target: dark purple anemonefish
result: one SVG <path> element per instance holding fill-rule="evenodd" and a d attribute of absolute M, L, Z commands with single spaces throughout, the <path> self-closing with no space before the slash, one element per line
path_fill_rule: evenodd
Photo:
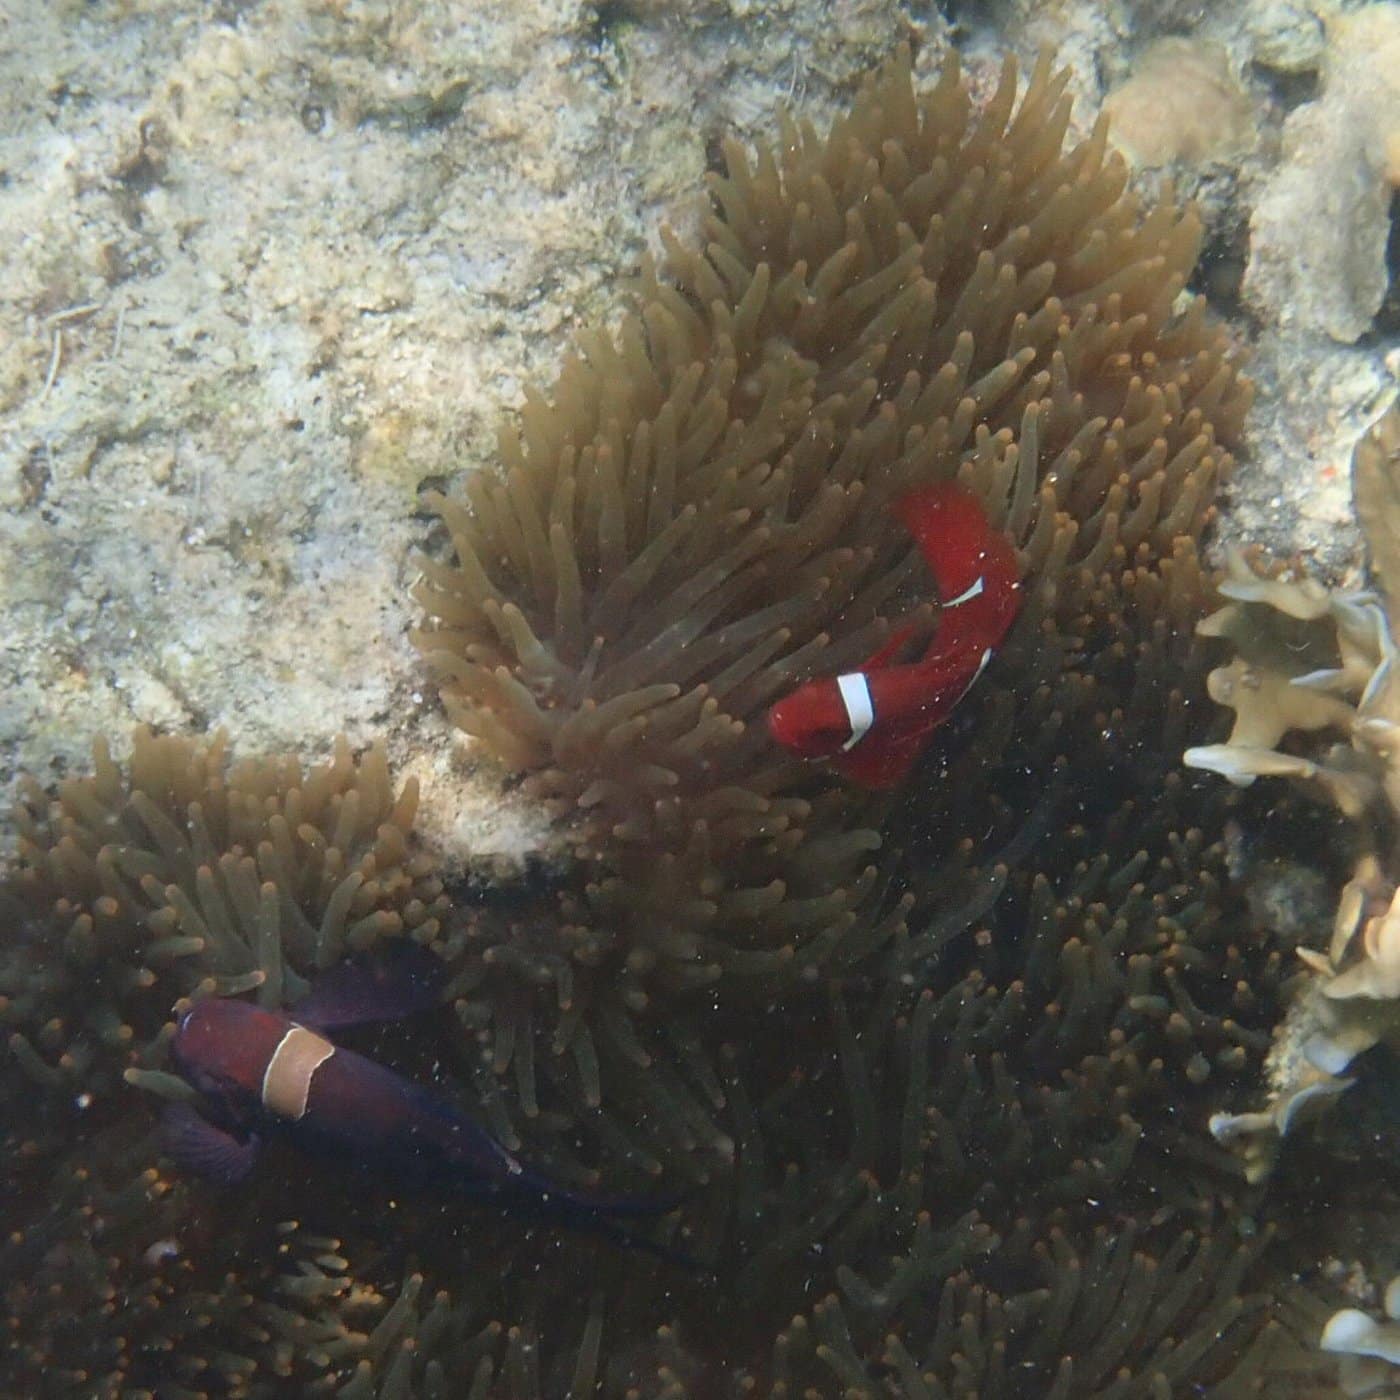
<path fill-rule="evenodd" d="M 1016 553 L 1006 536 L 991 527 L 978 499 L 967 489 L 951 481 L 917 489 L 897 499 L 892 510 L 919 547 L 936 584 L 941 604 L 937 630 L 922 657 L 901 660 L 913 641 L 914 626 L 903 626 L 855 672 L 810 681 L 774 705 L 768 712 L 769 731 L 780 745 L 802 758 L 827 760 L 850 779 L 873 790 L 895 786 L 907 775 L 937 727 L 945 721 L 984 670 L 1017 614 L 1021 597 Z"/>
<path fill-rule="evenodd" d="M 365 1056 L 332 1043 L 324 1031 L 396 1019 L 436 1004 L 442 985 L 441 965 L 431 954 L 416 950 L 380 965 L 345 964 L 324 975 L 289 1015 L 233 999 L 201 999 L 182 1014 L 171 1046 L 174 1067 L 200 1096 L 200 1104 L 169 1104 L 163 1124 L 165 1149 L 178 1164 L 224 1184 L 236 1184 L 253 1170 L 263 1137 L 276 1132 L 303 1150 L 381 1171 L 406 1184 L 437 1187 L 493 1201 L 520 1212 L 591 1230 L 687 1264 L 690 1260 L 609 1224 L 621 1218 L 658 1216 L 673 1208 L 678 1200 L 615 1198 L 565 1189 L 517 1158 L 492 1135 L 445 1098 Z"/>

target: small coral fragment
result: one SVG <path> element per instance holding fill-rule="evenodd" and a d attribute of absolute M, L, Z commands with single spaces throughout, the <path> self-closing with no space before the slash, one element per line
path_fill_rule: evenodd
<path fill-rule="evenodd" d="M 1105 98 L 1104 109 L 1110 120 L 1113 140 L 1138 166 L 1159 167 L 1178 162 L 1196 164 L 1240 154 L 1252 146 L 1257 136 L 1250 100 L 1232 72 L 1228 54 L 1217 44 L 1173 35 L 1153 42 L 1136 58 L 1131 75 Z"/>
<path fill-rule="evenodd" d="M 1341 1354 L 1345 1357 L 1340 1378 L 1342 1392 L 1351 1398 L 1389 1393 L 1388 1388 L 1395 1380 L 1394 1367 L 1400 1366 L 1400 1276 L 1387 1285 L 1383 1302 L 1384 1318 L 1377 1319 L 1358 1309 L 1342 1309 L 1329 1319 L 1323 1331 L 1319 1344 L 1323 1350 Z"/>

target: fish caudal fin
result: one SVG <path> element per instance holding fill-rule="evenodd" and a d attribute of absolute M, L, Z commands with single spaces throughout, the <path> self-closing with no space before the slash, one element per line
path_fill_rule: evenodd
<path fill-rule="evenodd" d="M 993 604 L 992 611 L 999 614 L 1014 597 L 1020 580 L 1014 547 L 1004 533 L 991 527 L 978 497 L 955 481 L 919 487 L 899 498 L 891 509 L 916 543 L 938 587 L 940 601 L 946 606 L 982 595 Z M 1014 602 L 1004 620 L 998 619 L 1003 633 L 1015 611 Z"/>

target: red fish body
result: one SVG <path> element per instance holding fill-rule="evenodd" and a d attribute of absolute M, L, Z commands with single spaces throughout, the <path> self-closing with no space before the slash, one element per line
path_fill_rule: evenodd
<path fill-rule="evenodd" d="M 1016 616 L 1021 596 L 1015 552 L 1008 538 L 991 527 L 975 495 L 955 483 L 941 483 L 911 491 L 895 503 L 894 512 L 918 546 L 935 580 L 942 606 L 937 633 L 920 659 L 896 661 L 911 640 L 912 627 L 902 628 L 855 672 L 811 681 L 771 707 L 767 718 L 775 741 L 802 758 L 827 760 L 850 779 L 868 788 L 889 788 L 903 780 L 939 725 L 947 719 L 990 660 Z"/>
<path fill-rule="evenodd" d="M 365 1056 L 337 1046 L 321 1032 L 329 1028 L 392 1019 L 434 1003 L 442 979 L 405 976 L 401 967 L 384 977 L 347 965 L 329 974 L 289 1016 L 233 999 L 203 999 L 182 1016 L 172 1044 L 173 1063 L 181 1075 L 201 1095 L 201 1107 L 173 1103 L 165 1116 L 165 1146 L 178 1163 L 228 1185 L 242 1180 L 253 1169 L 263 1136 L 275 1132 L 309 1152 L 381 1171 L 397 1181 L 486 1197 L 681 1259 L 607 1225 L 624 1216 L 656 1216 L 674 1207 L 675 1200 L 635 1200 L 594 1196 L 560 1187 L 519 1160 L 488 1132 L 446 1099 Z"/>

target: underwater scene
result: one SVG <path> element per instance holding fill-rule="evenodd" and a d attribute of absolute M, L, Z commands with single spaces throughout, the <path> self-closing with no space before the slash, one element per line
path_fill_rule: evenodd
<path fill-rule="evenodd" d="M 219 0 L 14 0 L 0 10 L 0 1266 L 5 1324 L 0 1400 L 341 1397 L 345 1400 L 1154 1400 L 1400 1396 L 1400 160 L 1400 4 L 1286 0 Z"/>

